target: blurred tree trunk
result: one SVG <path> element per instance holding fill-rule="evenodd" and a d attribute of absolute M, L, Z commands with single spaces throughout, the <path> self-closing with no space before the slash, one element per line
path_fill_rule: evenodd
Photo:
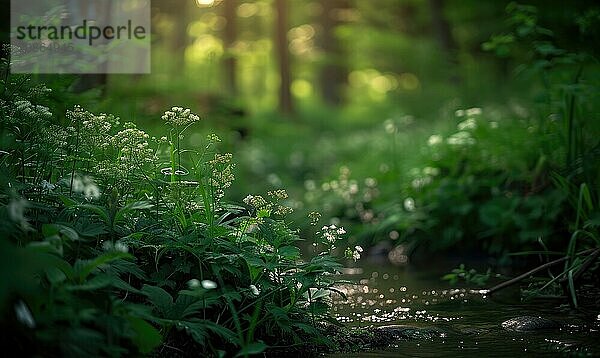
<path fill-rule="evenodd" d="M 439 44 L 441 48 L 446 54 L 446 58 L 449 64 L 454 66 L 458 64 L 457 53 L 456 55 L 457 48 L 455 40 L 452 34 L 451 27 L 444 14 L 445 5 L 444 0 L 428 0 L 432 18 L 432 24 Z M 456 71 L 451 70 L 450 81 L 456 84 L 460 83 L 460 78 Z"/>
<path fill-rule="evenodd" d="M 444 0 L 429 0 L 430 9 L 432 18 L 432 24 L 436 34 L 436 36 L 441 47 L 444 50 L 450 55 L 456 48 L 456 44 L 452 35 L 451 29 L 449 23 L 445 17 L 444 12 Z"/>
<path fill-rule="evenodd" d="M 73 19 L 93 19 L 101 23 L 107 23 L 111 15 L 111 3 L 97 3 L 86 0 L 70 0 L 68 3 L 68 11 L 73 15 L 65 20 L 71 21 Z M 106 93 L 106 86 L 108 78 L 106 67 L 103 73 L 87 74 L 82 74 L 78 76 L 78 78 L 73 87 L 74 91 L 81 92 L 96 88 L 100 89 L 100 94 L 103 95 Z"/>
<path fill-rule="evenodd" d="M 155 46 L 165 46 L 170 52 L 169 57 L 168 70 L 176 74 L 180 74 L 184 68 L 185 64 L 185 49 L 190 43 L 190 38 L 187 32 L 189 22 L 189 16 L 190 12 L 187 5 L 193 5 L 193 1 L 179 0 L 151 0 L 152 14 L 159 14 L 160 16 L 152 16 L 153 20 L 165 17 L 173 23 L 173 27 L 168 32 L 162 33 L 157 33 L 153 34 L 153 41 L 157 40 L 161 44 Z M 154 28 L 158 27 L 153 23 Z M 161 72 L 166 69 L 161 68 Z"/>
<path fill-rule="evenodd" d="M 236 22 L 236 14 L 237 0 L 226 0 L 224 3 L 224 16 L 226 20 L 226 26 L 224 30 L 224 45 L 226 52 L 223 63 L 225 76 L 226 88 L 228 95 L 233 96 L 237 95 L 236 61 L 234 54 L 232 52 L 233 46 L 236 40 L 237 31 Z"/>
<path fill-rule="evenodd" d="M 348 74 L 346 62 L 346 52 L 342 43 L 335 35 L 335 31 L 338 26 L 343 23 L 340 12 L 350 7 L 348 0 L 327 0 L 322 2 L 323 10 L 319 21 L 322 29 L 319 42 L 319 46 L 324 54 L 324 62 L 320 69 L 319 78 L 319 84 L 323 101 L 328 105 L 337 106 L 343 103 L 343 90 Z"/>
<path fill-rule="evenodd" d="M 179 0 L 170 1 L 165 5 L 170 9 L 170 13 L 174 20 L 175 26 L 172 40 L 170 44 L 171 46 L 174 64 L 173 68 L 176 73 L 182 73 L 185 66 L 185 50 L 189 43 L 189 38 L 187 33 L 188 23 L 189 25 L 187 6 L 189 1 Z"/>
<path fill-rule="evenodd" d="M 293 106 L 290 88 L 291 83 L 290 57 L 287 38 L 288 26 L 288 8 L 289 2 L 286 0 L 275 0 L 274 6 L 275 6 L 276 19 L 275 24 L 275 42 L 276 56 L 278 61 L 280 78 L 279 95 L 279 111 L 285 114 L 291 114 L 293 111 Z"/>

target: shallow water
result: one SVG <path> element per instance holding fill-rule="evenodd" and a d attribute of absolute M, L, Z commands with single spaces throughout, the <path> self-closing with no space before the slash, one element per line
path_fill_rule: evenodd
<path fill-rule="evenodd" d="M 509 290 L 490 297 L 483 296 L 475 286 L 473 291 L 466 287 L 453 287 L 439 279 L 445 272 L 387 265 L 366 264 L 358 268 L 346 269 L 344 279 L 358 283 L 343 285 L 342 290 L 348 295 L 348 300 L 335 299 L 333 308 L 336 318 L 347 325 L 357 327 L 400 325 L 421 328 L 434 328 L 440 331 L 430 337 L 400 341 L 387 348 L 353 354 L 357 357 L 412 357 L 475 356 L 490 357 L 567 355 L 600 356 L 600 311 L 587 315 L 571 311 L 566 307 L 559 307 L 561 302 L 553 301 L 524 303 L 518 300 L 518 290 Z M 500 324 L 507 319 L 524 315 L 539 316 L 567 323 L 565 328 L 528 332 L 511 332 L 503 329 Z M 348 354 L 333 354 L 326 357 L 348 357 Z"/>

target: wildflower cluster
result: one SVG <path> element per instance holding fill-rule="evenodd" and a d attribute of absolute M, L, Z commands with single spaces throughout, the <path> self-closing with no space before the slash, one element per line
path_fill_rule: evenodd
<path fill-rule="evenodd" d="M 482 109 L 477 107 L 473 107 L 475 108 L 464 109 L 466 110 L 460 109 L 455 112 L 455 116 L 458 117 L 470 117 L 477 116 L 482 114 Z"/>
<path fill-rule="evenodd" d="M 336 242 L 343 239 L 342 235 L 346 234 L 346 230 L 342 227 L 338 227 L 333 224 L 331 225 L 322 227 L 321 231 L 316 233 L 320 239 L 320 243 L 326 246 L 329 251 L 336 249 Z"/>
<path fill-rule="evenodd" d="M 428 146 L 435 146 L 443 143 L 443 138 L 441 135 L 437 134 L 434 134 L 429 137 L 427 142 Z"/>
<path fill-rule="evenodd" d="M 171 110 L 165 112 L 161 118 L 167 123 L 175 127 L 184 127 L 189 125 L 200 120 L 200 118 L 197 114 L 192 113 L 190 109 L 185 109 L 181 107 L 172 107 Z"/>
<path fill-rule="evenodd" d="M 449 145 L 456 146 L 461 146 L 474 145 L 477 141 L 471 136 L 470 132 L 466 131 L 463 130 L 453 134 L 449 137 L 448 136 L 447 142 Z"/>
<path fill-rule="evenodd" d="M 92 177 L 86 176 L 74 175 L 74 177 L 70 180 L 71 190 L 76 193 L 80 193 L 88 200 L 98 199 L 101 194 L 100 188 L 96 184 Z M 53 186 L 50 184 L 46 185 L 46 189 L 50 190 Z"/>
<path fill-rule="evenodd" d="M 287 199 L 288 195 L 286 191 L 282 189 L 278 190 L 270 191 L 266 194 L 270 197 L 270 200 L 267 200 L 263 197 L 259 195 L 247 195 L 245 199 L 243 200 L 246 205 L 250 206 L 256 210 L 259 211 L 270 214 L 271 213 L 278 215 L 284 216 L 293 212 L 293 208 L 280 204 L 280 201 Z"/>
<path fill-rule="evenodd" d="M 120 124 L 119 118 L 112 115 L 101 114 L 96 116 L 92 114 L 82 121 L 81 131 L 85 133 L 86 143 L 91 149 L 95 147 L 105 149 L 107 149 L 110 143 L 106 139 L 114 128 Z"/>
<path fill-rule="evenodd" d="M 327 214 L 338 212 L 343 212 L 346 217 L 358 217 L 363 223 L 373 223 L 378 219 L 372 208 L 371 202 L 379 195 L 377 180 L 371 177 L 366 178 L 361 182 L 355 179 L 351 178 L 351 170 L 347 167 L 343 165 L 340 169 L 338 178 L 322 183 L 319 188 L 313 181 L 306 181 L 304 186 L 308 189 L 305 197 L 306 201 L 312 204 L 322 203 L 322 211 Z"/>
<path fill-rule="evenodd" d="M 344 166 L 340 168 L 340 173 L 338 179 L 327 182 L 322 185 L 323 191 L 331 191 L 333 192 L 347 202 L 352 202 L 354 197 L 359 191 L 358 183 L 354 180 L 350 180 L 350 169 Z"/>
<path fill-rule="evenodd" d="M 221 141 L 220 137 L 215 134 L 210 134 L 208 135 L 207 136 L 207 140 L 209 144 L 217 143 L 221 142 Z"/>
<path fill-rule="evenodd" d="M 230 186 L 233 179 L 232 154 L 216 154 L 208 147 L 221 140 L 215 135 L 208 136 L 208 145 L 201 151 L 181 149 L 184 127 L 200 118 L 176 106 L 162 117 L 171 124 L 168 135 L 159 139 L 150 136 L 131 123 L 120 124 L 116 117 L 88 112 L 77 106 L 68 113 L 66 126 L 53 125 L 46 108 L 13 98 L 9 100 L 0 99 L 0 116 L 10 117 L 10 122 L 2 128 L 8 137 L 3 142 L 0 170 L 6 177 L 0 181 L 0 210 L 1 252 L 8 259 L 16 253 L 25 260 L 16 274 L 23 282 L 22 287 L 39 287 L 31 297 L 18 301 L 2 315 L 12 314 L 17 320 L 6 327 L 16 330 L 23 326 L 37 329 L 44 340 L 32 341 L 26 331 L 15 339 L 19 346 L 33 341 L 34 348 L 25 355 L 39 355 L 38 347 L 63 355 L 111 356 L 117 354 L 143 356 L 160 354 L 163 345 L 172 339 L 211 355 L 220 355 L 213 347 L 227 347 L 226 355 L 232 355 L 258 342 L 268 342 L 269 346 L 282 346 L 304 339 L 318 339 L 322 332 L 316 323 L 332 318 L 326 311 L 314 314 L 327 298 L 317 293 L 306 301 L 304 294 L 336 285 L 332 276 L 341 267 L 334 256 L 306 264 L 296 243 L 301 240 L 297 231 L 282 220 L 269 219 L 270 215 L 289 213 L 291 209 L 279 203 L 289 200 L 285 190 L 274 190 L 263 196 L 249 196 L 245 202 L 259 210 L 255 216 L 239 218 L 239 206 L 218 204 L 223 189 Z M 252 315 L 253 321 L 247 328 L 256 334 L 248 339 L 235 319 Z M 40 287 L 37 271 L 55 273 L 72 272 L 76 275 L 53 275 Z M 74 334 L 67 337 L 56 331 L 56 322 Z M 316 326 L 311 330 L 287 329 L 311 323 Z M 19 296 L 19 291 L 10 289 L 5 296 Z M 282 328 L 265 331 L 264 327 L 275 327 L 284 320 Z M 180 179 L 191 174 L 196 176 L 190 180 Z M 341 236 L 344 229 L 331 231 Z M 142 302 L 147 309 L 137 309 Z M 129 294 L 135 286 L 136 296 Z M 236 260 L 228 259 L 235 252 Z"/>
<path fill-rule="evenodd" d="M 427 166 L 423 168 L 412 168 L 409 172 L 410 176 L 413 178 L 411 182 L 411 186 L 415 189 L 419 189 L 424 187 L 432 183 L 435 177 L 441 173 L 439 168 Z"/>
<path fill-rule="evenodd" d="M 243 200 L 244 203 L 258 210 L 262 209 L 266 207 L 268 203 L 267 202 L 262 196 L 258 195 L 247 195 Z"/>
<path fill-rule="evenodd" d="M 354 249 L 348 247 L 345 251 L 345 253 L 344 253 L 346 258 L 350 258 L 354 260 L 355 262 L 361 258 L 361 253 L 363 252 L 363 248 L 362 247 L 357 245 L 357 246 L 354 247 Z"/>
<path fill-rule="evenodd" d="M 128 253 L 129 251 L 129 247 L 125 244 L 121 242 L 118 241 L 113 243 L 112 241 L 104 241 L 102 245 L 103 250 L 108 252 L 113 251 L 124 253 Z"/>
<path fill-rule="evenodd" d="M 474 119 L 476 118 L 467 118 L 467 119 L 461 122 L 457 125 L 458 130 L 460 131 L 475 130 L 477 127 L 477 121 Z"/>
<path fill-rule="evenodd" d="M 158 158 L 154 149 L 150 148 L 149 141 L 149 135 L 136 127 L 134 123 L 124 123 L 124 129 L 109 138 L 108 142 L 109 148 L 116 151 L 116 164 L 111 160 L 105 160 L 98 163 L 97 169 L 100 174 L 111 175 L 115 175 L 121 177 L 126 177 L 131 173 L 133 168 L 140 168 L 148 164 L 155 164 Z"/>
<path fill-rule="evenodd" d="M 308 218 L 310 219 L 310 225 L 314 226 L 317 225 L 317 224 L 321 217 L 321 214 L 318 212 L 313 211 L 308 214 Z"/>
<path fill-rule="evenodd" d="M 446 141 L 449 145 L 457 147 L 465 146 L 474 145 L 476 142 L 471 133 L 473 131 L 478 128 L 477 117 L 482 114 L 481 108 L 472 108 L 464 110 L 457 110 L 454 115 L 458 118 L 466 117 L 466 118 L 457 125 L 458 132 L 455 133 L 449 136 Z"/>
<path fill-rule="evenodd" d="M 62 126 L 53 124 L 49 124 L 45 127 L 48 128 L 40 133 L 40 139 L 42 140 L 42 144 L 40 148 L 44 149 L 46 154 L 54 153 L 64 149 L 68 147 L 68 143 L 67 140 L 69 136 L 69 132 Z"/>
<path fill-rule="evenodd" d="M 18 117 L 36 120 L 47 120 L 51 118 L 52 114 L 49 109 L 50 108 L 40 105 L 34 105 L 30 102 L 26 100 L 23 100 L 15 102 L 15 115 L 18 119 Z"/>
<path fill-rule="evenodd" d="M 211 171 L 211 179 L 210 181 L 212 186 L 217 189 L 219 196 L 223 196 L 223 189 L 229 188 L 235 179 L 233 171 L 235 164 L 231 162 L 233 157 L 231 153 L 215 153 L 214 158 L 207 163 Z"/>

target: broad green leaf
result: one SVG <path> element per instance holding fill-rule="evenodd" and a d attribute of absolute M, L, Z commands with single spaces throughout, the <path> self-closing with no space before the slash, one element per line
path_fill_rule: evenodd
<path fill-rule="evenodd" d="M 268 347 L 265 343 L 259 342 L 255 342 L 248 345 L 247 345 L 238 352 L 235 357 L 243 357 L 255 355 L 259 354 L 264 352 Z"/>
<path fill-rule="evenodd" d="M 161 288 L 156 286 L 144 285 L 141 290 L 142 294 L 146 295 L 152 304 L 161 312 L 165 315 L 172 308 L 173 304 L 173 298 L 168 292 Z"/>
<path fill-rule="evenodd" d="M 114 222 L 116 223 L 121 221 L 125 219 L 125 215 L 130 212 L 138 210 L 145 210 L 150 209 L 154 206 L 152 204 L 146 201 L 138 201 L 129 204 L 122 208 L 118 210 L 116 214 L 115 215 Z"/>
<path fill-rule="evenodd" d="M 82 284 L 76 285 L 71 285 L 67 287 L 68 290 L 75 291 L 91 291 L 106 287 L 112 284 L 112 277 L 108 275 L 104 274 L 96 275 L 96 276 Z"/>
<path fill-rule="evenodd" d="M 277 250 L 278 254 L 286 258 L 287 259 L 296 259 L 300 257 L 300 250 L 298 247 L 292 246 L 284 246 L 282 247 L 281 247 Z"/>
<path fill-rule="evenodd" d="M 80 267 L 79 276 L 81 282 L 86 279 L 88 275 L 102 265 L 107 264 L 114 261 L 128 258 L 132 260 L 133 256 L 129 254 L 124 252 L 114 251 L 107 252 L 92 260 L 80 260 L 78 266 Z"/>
<path fill-rule="evenodd" d="M 135 334 L 132 340 L 138 348 L 140 352 L 144 354 L 148 354 L 161 344 L 163 338 L 157 329 L 147 322 L 140 318 L 134 317 L 129 317 L 128 320 L 132 329 L 134 330 Z"/>

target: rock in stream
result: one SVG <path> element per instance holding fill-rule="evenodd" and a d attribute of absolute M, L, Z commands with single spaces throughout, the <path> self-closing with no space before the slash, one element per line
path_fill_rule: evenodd
<path fill-rule="evenodd" d="M 561 323 L 553 320 L 541 317 L 529 316 L 519 316 L 502 322 L 501 326 L 505 329 L 511 331 L 531 331 L 551 329 L 557 329 L 563 326 Z"/>

